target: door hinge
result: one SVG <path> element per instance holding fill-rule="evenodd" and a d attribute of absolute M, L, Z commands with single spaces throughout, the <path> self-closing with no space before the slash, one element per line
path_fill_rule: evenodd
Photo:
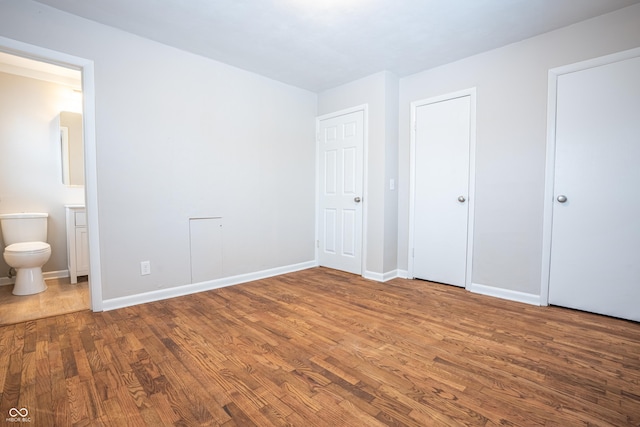
<path fill-rule="evenodd" d="M 320 248 L 320 243 L 318 239 L 316 242 L 316 247 L 319 248 Z"/>

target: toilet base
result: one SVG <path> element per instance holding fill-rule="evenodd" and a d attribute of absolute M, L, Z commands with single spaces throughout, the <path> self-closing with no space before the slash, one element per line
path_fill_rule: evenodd
<path fill-rule="evenodd" d="M 41 267 L 36 267 L 32 268 L 17 268 L 16 279 L 12 294 L 21 296 L 36 294 L 44 291 L 48 288 L 44 281 Z"/>

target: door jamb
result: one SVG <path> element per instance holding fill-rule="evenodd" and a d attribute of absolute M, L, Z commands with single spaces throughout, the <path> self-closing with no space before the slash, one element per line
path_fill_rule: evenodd
<path fill-rule="evenodd" d="M 567 65 L 550 69 L 548 73 L 547 131 L 546 157 L 545 168 L 545 184 L 543 210 L 541 283 L 540 290 L 540 305 L 549 306 L 549 294 L 552 238 L 555 168 L 556 136 L 557 82 L 559 77 L 563 75 L 625 60 L 640 56 L 640 48 L 632 49 L 603 56 Z"/>
<path fill-rule="evenodd" d="M 87 226 L 89 243 L 89 289 L 91 310 L 95 312 L 103 311 L 99 230 L 98 211 L 97 178 L 97 161 L 95 125 L 95 96 L 94 63 L 90 60 L 0 36 L 0 51 L 15 55 L 82 71 L 83 117 L 85 164 L 85 203 L 88 222 Z"/>
<path fill-rule="evenodd" d="M 415 161 L 416 127 L 417 111 L 418 107 L 454 99 L 466 96 L 470 96 L 470 123 L 469 158 L 469 179 L 467 235 L 467 246 L 465 280 L 465 289 L 470 289 L 472 276 L 473 262 L 473 247 L 475 208 L 475 173 L 476 151 L 476 87 L 411 102 L 411 125 L 409 179 L 409 220 L 408 265 L 408 278 L 414 279 L 414 267 L 415 197 Z"/>
<path fill-rule="evenodd" d="M 319 163 L 320 123 L 321 121 L 360 111 L 363 111 L 363 165 L 362 188 L 363 193 L 362 208 L 362 238 L 360 274 L 362 276 L 366 270 L 367 249 L 367 234 L 368 190 L 368 144 L 369 140 L 368 135 L 368 104 L 364 104 L 348 108 L 319 116 L 316 117 L 316 175 L 315 179 L 316 183 L 315 200 L 315 236 L 314 253 L 316 265 L 319 265 L 319 225 L 320 217 L 319 212 L 320 176 Z"/>

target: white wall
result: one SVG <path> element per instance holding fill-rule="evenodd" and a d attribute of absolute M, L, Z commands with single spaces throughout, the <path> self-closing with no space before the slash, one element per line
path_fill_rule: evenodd
<path fill-rule="evenodd" d="M 227 277 L 312 260 L 314 231 L 314 117 L 365 103 L 369 105 L 368 193 L 366 270 L 381 276 L 408 266 L 408 220 L 409 108 L 410 102 L 470 87 L 477 87 L 477 153 L 475 245 L 473 283 L 535 295 L 540 291 L 542 215 L 545 157 L 547 69 L 640 46 L 640 5 L 401 79 L 385 71 L 317 95 L 67 14 L 28 0 L 0 0 L 0 35 L 95 61 L 98 188 L 104 297 L 110 299 L 189 283 L 188 217 L 215 214 L 224 217 L 224 266 Z M 139 261 L 151 260 L 152 275 L 140 277 Z M 389 179 L 397 177 L 397 194 L 388 189 Z M 394 148 L 396 129 L 399 125 L 399 146 Z M 399 124 L 391 125 L 399 107 Z"/>
<path fill-rule="evenodd" d="M 315 94 L 58 11 L 34 2 L 19 0 L 0 0 L 0 35 L 95 61 L 97 165 L 103 296 L 109 299 L 184 285 L 190 282 L 189 245 L 189 216 L 216 215 L 223 216 L 224 275 L 231 276 L 312 261 L 314 257 L 314 133 L 317 99 Z M 150 260 L 152 275 L 140 276 L 139 262 Z"/>
<path fill-rule="evenodd" d="M 84 189 L 80 187 L 68 187 L 62 184 L 61 153 L 58 122 L 59 111 L 78 109 L 79 103 L 74 99 L 73 88 L 58 84 L 0 72 L 0 213 L 29 212 L 45 212 L 49 214 L 48 223 L 48 240 L 52 248 L 51 258 L 43 267 L 44 272 L 59 272 L 67 269 L 65 218 L 64 204 L 82 204 L 84 200 Z M 3 283 L 9 283 L 8 276 L 9 267 L 0 255 L 0 275 Z M 0 250 L 4 250 L 4 243 L 0 235 Z"/>
<path fill-rule="evenodd" d="M 391 73 L 385 73 L 385 103 L 386 107 L 385 122 L 385 176 L 383 187 L 385 201 L 384 236 L 383 272 L 390 277 L 397 274 L 398 262 L 397 256 L 398 252 L 398 185 L 399 163 L 398 159 L 399 143 L 399 124 L 398 120 L 399 108 L 399 80 L 397 76 Z"/>
<path fill-rule="evenodd" d="M 548 69 L 640 46 L 640 4 L 587 21 L 450 64 L 400 79 L 400 170 L 399 269 L 408 269 L 408 230 L 409 204 L 408 183 L 410 132 L 410 102 L 471 87 L 477 87 L 476 202 L 474 248 L 473 283 L 539 296 L 541 279 L 543 200 L 545 165 L 547 86 Z"/>
<path fill-rule="evenodd" d="M 366 195 L 367 203 L 365 239 L 365 275 L 380 278 L 386 273 L 396 269 L 397 237 L 397 191 L 389 191 L 388 180 L 397 177 L 397 120 L 398 78 L 390 72 L 381 72 L 323 92 L 318 95 L 318 114 L 323 115 L 364 104 L 368 104 L 368 142 L 366 163 L 368 171 L 366 186 Z"/>

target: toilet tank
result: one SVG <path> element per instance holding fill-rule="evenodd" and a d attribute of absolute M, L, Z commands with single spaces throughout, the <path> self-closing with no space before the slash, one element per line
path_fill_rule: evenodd
<path fill-rule="evenodd" d="M 0 214 L 0 223 L 4 245 L 8 246 L 15 243 L 36 241 L 47 242 L 47 225 L 48 213 L 16 213 L 14 214 Z"/>

